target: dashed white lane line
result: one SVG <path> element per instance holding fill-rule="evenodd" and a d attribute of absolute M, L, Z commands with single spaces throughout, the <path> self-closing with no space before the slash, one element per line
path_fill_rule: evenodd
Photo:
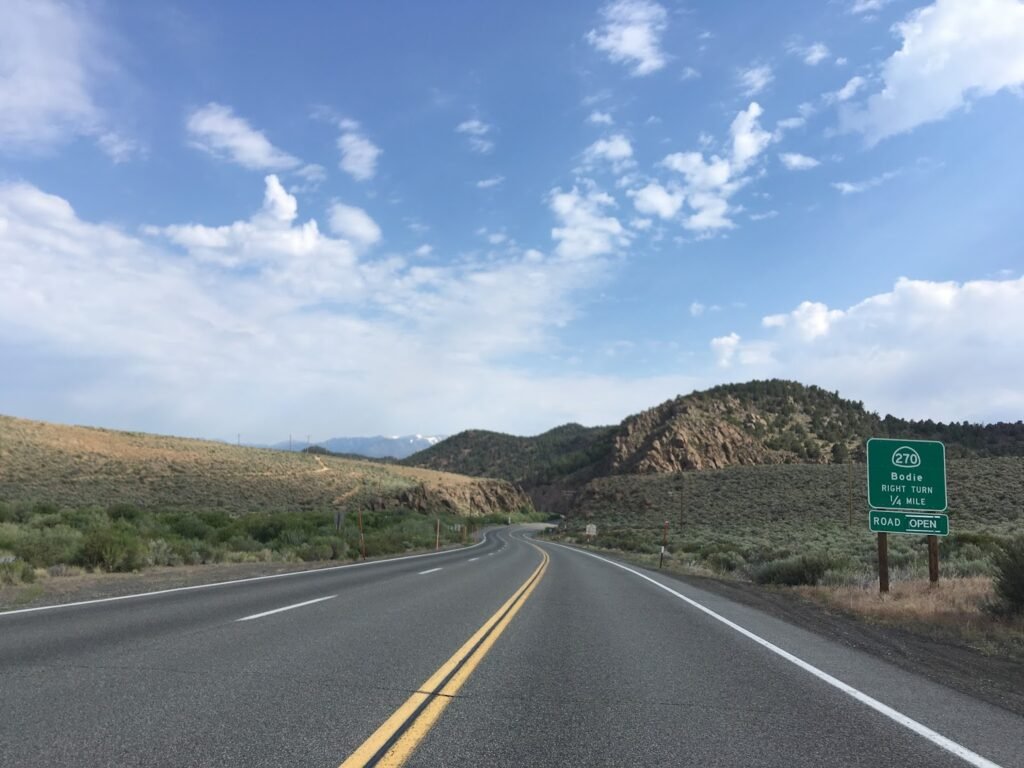
<path fill-rule="evenodd" d="M 419 572 L 418 576 L 419 575 L 424 575 L 439 571 L 443 568 L 439 567 Z"/>
<path fill-rule="evenodd" d="M 239 622 L 248 621 L 261 618 L 282 612 L 306 606 L 336 597 L 336 595 L 330 595 L 291 605 L 256 614 L 241 618 L 235 620 Z"/>
<path fill-rule="evenodd" d="M 7 616 L 54 610 L 156 596 L 174 593 L 195 591 L 259 581 L 324 574 L 328 572 L 385 565 L 406 560 L 424 558 L 450 554 L 451 550 L 432 552 L 353 563 L 343 565 L 282 573 L 166 589 L 140 593 L 51 605 L 4 611 L 0 611 L 0 619 Z M 463 550 L 479 547 L 488 541 L 486 532 L 481 540 Z"/>
<path fill-rule="evenodd" d="M 472 562 L 477 560 L 480 558 L 478 557 L 473 557 L 468 560 L 468 562 Z"/>

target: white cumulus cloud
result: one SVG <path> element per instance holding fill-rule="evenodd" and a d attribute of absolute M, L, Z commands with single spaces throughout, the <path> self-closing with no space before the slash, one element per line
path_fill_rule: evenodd
<path fill-rule="evenodd" d="M 817 166 L 821 163 L 814 158 L 797 153 L 781 153 L 779 157 L 784 166 L 789 170 L 808 170 Z"/>
<path fill-rule="evenodd" d="M 493 141 L 486 137 L 492 132 L 492 126 L 478 119 L 474 118 L 462 122 L 455 128 L 456 132 L 466 136 L 470 147 L 474 151 L 483 154 L 489 153 L 493 150 L 495 145 Z"/>
<path fill-rule="evenodd" d="M 230 107 L 212 102 L 188 114 L 186 125 L 190 145 L 219 158 L 225 159 L 252 170 L 279 171 L 298 167 L 302 163 L 297 158 L 275 147 L 262 132 L 253 128 L 245 119 L 238 117 Z"/>
<path fill-rule="evenodd" d="M 733 331 L 729 335 L 713 338 L 710 344 L 716 363 L 721 367 L 729 367 L 732 363 L 735 357 L 741 341 L 741 337 Z"/>
<path fill-rule="evenodd" d="M 667 12 L 663 6 L 649 0 L 617 0 L 604 6 L 600 12 L 605 22 L 600 29 L 591 29 L 585 37 L 594 47 L 603 52 L 614 62 L 633 64 L 632 74 L 639 76 L 646 75 L 661 69 L 667 64 L 667 57 L 661 49 L 661 35 L 667 27 Z"/>
<path fill-rule="evenodd" d="M 876 12 L 880 10 L 892 0 L 853 0 L 848 12 L 855 14 L 868 14 Z"/>
<path fill-rule="evenodd" d="M 845 309 L 833 309 L 821 302 L 803 301 L 792 311 L 764 317 L 765 337 L 712 342 L 717 358 L 740 364 L 743 378 L 782 376 L 842 391 L 846 396 L 865 401 L 874 409 L 904 417 L 962 421 L 1016 420 L 1024 409 L 1024 392 L 1019 385 L 1024 376 L 1024 278 L 959 282 L 940 282 L 900 278 L 890 291 L 869 297 Z"/>
<path fill-rule="evenodd" d="M 341 153 L 340 168 L 358 181 L 366 181 L 373 178 L 376 174 L 377 161 L 383 151 L 361 132 L 359 124 L 354 121 L 346 119 L 339 122 L 342 132 L 338 139 L 338 147 Z"/>
<path fill-rule="evenodd" d="M 827 334 L 832 323 L 843 316 L 843 312 L 839 310 L 830 310 L 824 303 L 805 301 L 790 313 L 765 316 L 762 321 L 763 326 L 767 328 L 792 328 L 803 340 L 811 340 Z"/>
<path fill-rule="evenodd" d="M 182 223 L 148 227 L 141 236 L 81 218 L 68 201 L 27 184 L 0 184 L 0 357 L 21 372 L 20 378 L 0 377 L 0 398 L 15 412 L 45 413 L 48 419 L 177 434 L 224 436 L 240 431 L 246 439 L 271 441 L 304 424 L 322 424 L 324 403 L 345 403 L 344 429 L 396 432 L 421 423 L 431 430 L 480 426 L 508 431 L 536 431 L 570 420 L 604 423 L 694 386 L 694 379 L 680 376 L 643 379 L 583 375 L 542 375 L 521 369 L 522 355 L 549 355 L 554 334 L 576 314 L 577 293 L 605 279 L 600 259 L 549 258 L 533 249 L 429 264 L 410 255 L 364 258 L 350 243 L 322 232 L 315 220 L 302 220 L 295 200 L 272 175 L 264 182 L 264 201 L 251 216 L 234 222 Z M 570 227 L 587 225 L 572 209 L 596 207 L 598 220 L 609 203 L 591 190 L 561 209 Z M 62 372 L 36 387 L 30 367 L 18 368 L 27 348 L 35 365 Z M 614 241 L 616 226 L 597 222 Z"/>
<path fill-rule="evenodd" d="M 830 52 L 827 46 L 821 42 L 817 42 L 807 46 L 794 45 L 790 46 L 789 51 L 794 54 L 799 55 L 808 66 L 815 66 L 830 56 Z"/>
<path fill-rule="evenodd" d="M 367 246 L 376 244 L 382 237 L 381 229 L 366 211 L 358 207 L 336 202 L 329 207 L 329 225 L 332 232 L 356 244 Z"/>
<path fill-rule="evenodd" d="M 824 98 L 827 103 L 846 102 L 855 96 L 867 83 L 866 79 L 860 76 L 854 76 L 848 80 L 842 88 L 835 92 L 826 94 Z"/>
<path fill-rule="evenodd" d="M 610 163 L 617 172 L 629 167 L 632 165 L 633 148 L 631 143 L 623 134 L 615 134 L 609 137 L 600 139 L 591 144 L 584 152 L 583 156 L 586 163 L 591 164 L 602 161 Z"/>
<path fill-rule="evenodd" d="M 749 97 L 758 94 L 763 90 L 774 80 L 774 76 L 770 66 L 764 65 L 755 65 L 746 69 L 740 70 L 737 75 L 737 81 L 741 88 L 744 95 Z"/>
<path fill-rule="evenodd" d="M 673 219 L 684 203 L 684 195 L 680 190 L 667 188 L 655 182 L 651 182 L 642 188 L 631 193 L 636 210 L 642 214 L 656 215 L 663 219 Z"/>
<path fill-rule="evenodd" d="M 731 151 L 728 156 L 711 155 L 709 159 L 701 151 L 681 152 L 668 155 L 662 161 L 663 166 L 681 174 L 684 179 L 683 191 L 690 214 L 684 220 L 684 228 L 705 233 L 733 227 L 734 223 L 730 218 L 730 199 L 749 179 L 745 174 L 774 139 L 772 134 L 762 128 L 759 121 L 763 111 L 759 104 L 751 102 L 748 108 L 737 113 L 730 127 Z"/>
<path fill-rule="evenodd" d="M 552 229 L 551 236 L 557 241 L 556 252 L 559 256 L 573 260 L 608 254 L 628 244 L 630 239 L 628 233 L 616 217 L 606 214 L 606 210 L 615 206 L 614 199 L 606 193 L 593 189 L 581 192 L 576 186 L 567 192 L 557 188 L 549 194 L 549 207 L 561 225 Z"/>
<path fill-rule="evenodd" d="M 9 0 L 3 4 L 0 26 L 0 151 L 46 151 L 80 136 L 91 137 L 114 162 L 123 162 L 140 151 L 140 143 L 113 128 L 108 110 L 97 101 L 100 85 L 106 91 L 115 90 L 123 76 L 111 53 L 118 47 L 106 25 L 96 17 L 92 5 L 41 0 Z"/>
<path fill-rule="evenodd" d="M 1024 3 L 1019 0 L 937 0 L 932 4 L 914 11 L 894 28 L 902 39 L 902 46 L 881 66 L 882 91 L 871 95 L 863 104 L 850 104 L 840 113 L 840 124 L 843 129 L 862 133 L 871 145 L 887 137 L 910 131 L 923 124 L 943 119 L 977 99 L 1024 85 Z"/>
<path fill-rule="evenodd" d="M 900 171 L 889 171 L 867 179 L 857 182 L 841 181 L 832 183 L 831 186 L 844 195 L 859 194 L 879 186 L 900 175 Z"/>

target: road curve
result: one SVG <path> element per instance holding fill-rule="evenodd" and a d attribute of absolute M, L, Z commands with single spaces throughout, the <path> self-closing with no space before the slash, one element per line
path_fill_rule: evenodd
<path fill-rule="evenodd" d="M 523 529 L 494 531 L 477 547 L 420 558 L 44 611 L 0 615 L 0 766 L 337 766 L 354 756 L 390 722 L 407 721 L 386 745 L 405 739 L 408 766 L 780 765 L 1024 766 L 1024 720 L 743 606 L 654 574 L 552 544 L 528 542 Z M 437 716 L 405 718 L 418 707 Z M 868 696 L 890 714 L 864 703 Z"/>

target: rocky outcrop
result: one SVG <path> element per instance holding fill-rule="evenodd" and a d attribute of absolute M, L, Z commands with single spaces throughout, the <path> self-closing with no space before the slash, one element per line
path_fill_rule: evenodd
<path fill-rule="evenodd" d="M 610 469 L 614 474 L 649 474 L 723 468 L 728 466 L 780 463 L 786 460 L 783 453 L 766 447 L 761 435 L 765 432 L 766 421 L 762 414 L 729 397 L 702 402 L 692 397 L 680 397 L 625 419 L 614 437 Z"/>
<path fill-rule="evenodd" d="M 397 505 L 427 513 L 439 512 L 457 514 L 470 517 L 480 517 L 490 515 L 502 515 L 533 507 L 530 499 L 518 488 L 507 482 L 495 480 L 475 480 L 474 482 L 454 484 L 423 483 L 412 488 L 401 491 L 395 498 Z"/>

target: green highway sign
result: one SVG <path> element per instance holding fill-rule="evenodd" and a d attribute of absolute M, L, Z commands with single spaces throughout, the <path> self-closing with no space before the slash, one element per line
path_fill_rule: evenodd
<path fill-rule="evenodd" d="M 949 534 L 949 515 L 932 513 L 910 513 L 885 510 L 870 510 L 869 515 L 869 527 L 871 532 L 882 533 L 892 533 L 919 534 L 945 536 Z"/>
<path fill-rule="evenodd" d="M 872 438 L 867 441 L 867 482 L 868 504 L 871 509 L 901 510 L 921 512 L 944 512 L 947 508 L 947 495 L 944 445 L 939 441 L 907 440 Z"/>

